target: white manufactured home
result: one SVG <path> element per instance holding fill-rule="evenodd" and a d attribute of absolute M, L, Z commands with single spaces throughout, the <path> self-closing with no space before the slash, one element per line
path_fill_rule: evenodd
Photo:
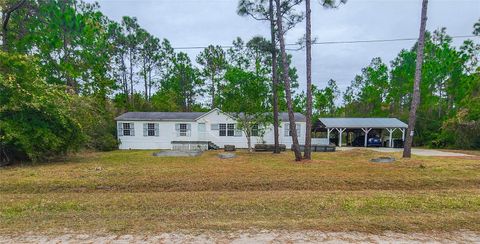
<path fill-rule="evenodd" d="M 238 148 L 247 148 L 247 140 L 245 134 L 237 128 L 236 120 L 228 114 L 218 109 L 214 109 L 208 112 L 128 112 L 121 115 L 116 118 L 118 136 L 120 143 L 119 149 L 176 149 L 176 145 L 199 146 L 203 146 L 207 142 L 211 142 L 222 148 L 226 145 L 234 145 Z M 290 136 L 288 114 L 280 112 L 279 116 L 281 123 L 279 142 L 289 147 L 292 145 L 292 137 Z M 265 129 L 265 133 L 261 136 L 256 129 L 252 131 L 252 145 L 259 143 L 274 144 L 274 139 L 273 126 Z M 305 116 L 299 113 L 295 113 L 295 117 L 298 137 L 299 141 L 304 141 L 306 124 Z"/>

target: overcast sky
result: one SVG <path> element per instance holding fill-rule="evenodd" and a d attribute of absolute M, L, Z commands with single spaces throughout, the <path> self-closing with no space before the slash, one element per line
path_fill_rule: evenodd
<path fill-rule="evenodd" d="M 174 47 L 218 45 L 230 45 L 237 36 L 245 40 L 257 35 L 269 36 L 269 25 L 265 22 L 259 22 L 247 17 L 241 17 L 236 14 L 237 0 L 100 0 L 101 11 L 112 19 L 118 21 L 125 15 L 136 17 L 141 27 L 158 37 L 169 39 Z M 347 4 L 335 10 L 327 10 L 320 7 L 317 0 L 312 0 L 312 35 L 320 41 L 342 41 L 405 38 L 417 38 L 418 34 L 421 6 L 421 0 L 349 0 Z M 335 79 L 343 92 L 355 75 L 375 57 L 381 57 L 384 62 L 389 63 L 401 49 L 410 48 L 415 41 L 401 41 L 403 42 L 320 45 L 313 45 L 313 83 L 320 87 L 324 87 L 329 78 Z M 474 23 L 480 18 L 480 0 L 429 0 L 427 30 L 433 30 L 446 26 L 448 35 L 471 35 Z M 294 58 L 293 63 L 298 70 L 300 87 L 305 87 L 305 52 L 301 51 L 290 51 Z M 304 35 L 304 22 L 287 34 L 287 43 L 294 43 Z M 200 50 L 187 50 L 193 61 Z M 459 46 L 465 39 L 455 39 L 454 43 Z M 477 36 L 476 42 L 480 42 Z"/>

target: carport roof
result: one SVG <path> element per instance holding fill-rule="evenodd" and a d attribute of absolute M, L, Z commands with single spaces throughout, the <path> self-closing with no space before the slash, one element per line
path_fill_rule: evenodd
<path fill-rule="evenodd" d="M 319 120 L 323 125 L 323 127 L 330 128 L 408 128 L 407 124 L 395 118 L 319 118 Z"/>

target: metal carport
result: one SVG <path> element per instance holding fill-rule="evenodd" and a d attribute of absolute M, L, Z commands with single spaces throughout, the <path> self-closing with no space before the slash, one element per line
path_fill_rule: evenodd
<path fill-rule="evenodd" d="M 389 147 L 393 147 L 392 136 L 393 132 L 398 129 L 402 132 L 402 141 L 406 140 L 405 139 L 405 131 L 408 126 L 403 122 L 395 118 L 319 118 L 317 123 L 313 126 L 313 130 L 320 128 L 326 129 L 327 135 L 328 140 L 330 140 L 330 133 L 335 130 L 339 133 L 339 146 L 342 147 L 342 134 L 345 130 L 350 129 L 361 129 L 365 134 L 365 139 L 364 146 L 367 147 L 368 133 L 373 129 L 386 129 L 389 133 Z"/>

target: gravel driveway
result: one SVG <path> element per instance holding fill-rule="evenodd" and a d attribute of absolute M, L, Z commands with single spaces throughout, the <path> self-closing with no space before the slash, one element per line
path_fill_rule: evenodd
<path fill-rule="evenodd" d="M 178 233 L 163 233 L 156 235 L 99 235 L 77 234 L 69 234 L 57 236 L 53 236 L 29 234 L 12 236 L 0 236 L 0 243 L 233 243 L 238 244 L 261 243 L 369 243 L 476 243 L 480 243 L 480 233 L 465 231 L 450 233 L 432 233 L 426 234 L 416 233 L 406 234 L 390 232 L 386 232 L 382 234 L 372 234 L 353 232 L 336 232 L 302 231 L 293 232 L 285 231 L 245 231 L 243 232 L 212 232 L 192 234 Z"/>
<path fill-rule="evenodd" d="M 412 154 L 420 156 L 442 156 L 463 157 L 467 157 L 472 156 L 474 155 L 463 154 L 465 153 L 447 152 L 438 150 L 430 149 L 426 149 L 412 148 Z M 377 148 L 371 147 L 369 147 L 365 149 L 371 150 L 379 152 L 389 153 L 394 152 L 403 152 L 403 148 L 385 148 L 381 147 Z M 366 148 L 360 147 L 337 147 L 336 150 L 343 151 L 358 149 L 364 149 Z"/>

